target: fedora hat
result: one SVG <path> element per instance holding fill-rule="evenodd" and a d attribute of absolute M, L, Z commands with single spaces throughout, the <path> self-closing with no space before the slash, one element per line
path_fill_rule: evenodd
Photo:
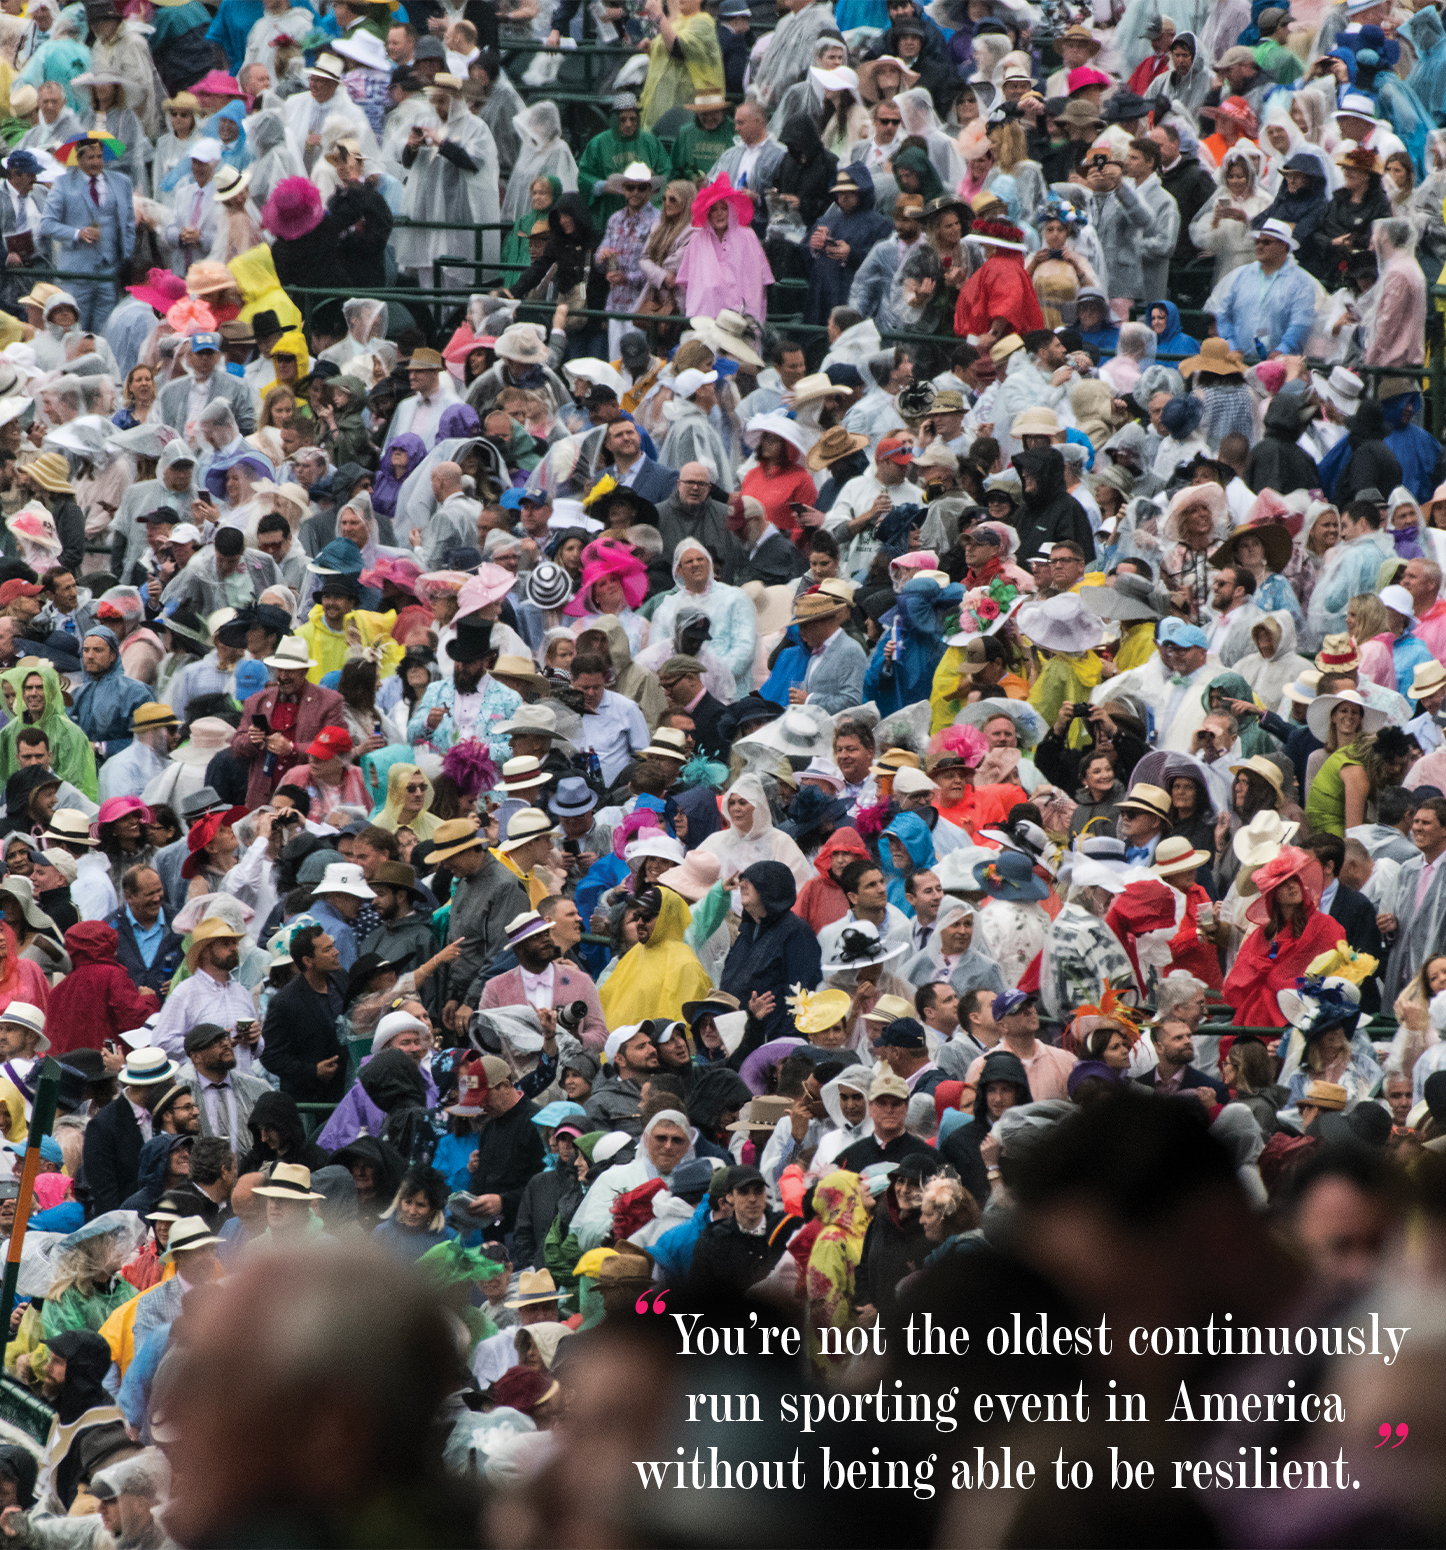
<path fill-rule="evenodd" d="M 1174 836 L 1161 841 L 1156 850 L 1154 864 L 1151 869 L 1155 876 L 1163 877 L 1187 870 L 1195 870 L 1212 859 L 1209 852 L 1195 849 L 1191 841 L 1182 836 Z"/>
<path fill-rule="evenodd" d="M 1408 697 L 1414 700 L 1427 698 L 1446 686 L 1446 668 L 1434 660 L 1418 664 L 1414 667 L 1413 680 L 1406 692 Z"/>
<path fill-rule="evenodd" d="M 926 225 L 952 211 L 958 215 L 962 226 L 967 216 L 972 216 L 972 212 L 968 204 L 957 196 L 946 193 L 938 196 L 928 202 L 923 210 L 922 219 Z"/>
<path fill-rule="evenodd" d="M 1225 376 L 1244 376 L 1246 367 L 1243 357 L 1229 346 L 1228 341 L 1218 338 L 1210 338 L 1201 343 L 1199 353 L 1179 363 L 1178 369 L 1182 376 L 1188 377 L 1200 371 Z"/>
<path fill-rule="evenodd" d="M 502 358 L 520 364 L 544 364 L 548 357 L 548 350 L 534 326 L 527 324 L 510 324 L 497 339 L 495 353 Z"/>
<path fill-rule="evenodd" d="M 752 344 L 748 320 L 738 312 L 723 308 L 715 318 L 705 317 L 689 318 L 689 327 L 716 353 L 721 350 L 748 366 L 761 367 L 764 363 Z"/>
<path fill-rule="evenodd" d="M 803 404 L 831 396 L 846 396 L 848 389 L 833 383 L 825 373 L 813 373 L 799 380 L 793 390 L 793 406 L 797 408 Z"/>
<path fill-rule="evenodd" d="M 1032 407 L 1015 416 L 1010 426 L 1010 435 L 1017 439 L 1027 435 L 1046 435 L 1053 436 L 1059 434 L 1061 427 L 1054 411 L 1047 407 Z"/>
<path fill-rule="evenodd" d="M 1319 399 L 1332 404 L 1345 418 L 1354 415 L 1360 405 L 1364 392 L 1364 383 L 1361 378 L 1344 366 L 1335 366 L 1327 376 L 1315 371 L 1311 373 L 1311 384 Z"/>
<path fill-rule="evenodd" d="M 591 812 L 596 808 L 598 799 L 581 777 L 569 776 L 559 781 L 557 789 L 548 802 L 549 810 L 559 817 L 579 817 Z"/>
<path fill-rule="evenodd" d="M 229 164 L 223 164 L 217 171 L 212 180 L 215 196 L 223 202 L 247 192 L 251 177 L 250 170 L 238 171 Z"/>
<path fill-rule="evenodd" d="M 147 732 L 165 728 L 180 727 L 181 723 L 169 706 L 155 702 L 139 704 L 132 712 L 131 729 L 132 733 Z"/>
<path fill-rule="evenodd" d="M 1322 675 L 1330 673 L 1348 673 L 1357 671 L 1360 663 L 1358 647 L 1350 634 L 1342 633 L 1325 636 L 1320 650 L 1315 659 L 1315 666 Z"/>
<path fill-rule="evenodd" d="M 1089 45 L 1092 56 L 1098 54 L 1103 46 L 1100 40 L 1096 38 L 1089 28 L 1079 23 L 1075 23 L 1064 30 L 1057 38 L 1057 43 L 1070 42 L 1083 42 Z"/>
<path fill-rule="evenodd" d="M 1300 824 L 1283 820 L 1277 811 L 1267 809 L 1257 813 L 1248 824 L 1237 830 L 1232 840 L 1232 849 L 1243 868 L 1254 869 L 1273 859 L 1284 845 L 1290 844 L 1298 831 Z"/>
<path fill-rule="evenodd" d="M 550 688 L 548 680 L 538 673 L 531 659 L 518 656 L 499 656 L 495 664 L 490 671 L 493 678 L 500 679 L 509 678 L 519 680 L 538 688 Z"/>
<path fill-rule="evenodd" d="M 509 720 L 492 729 L 498 735 L 517 733 L 535 736 L 547 736 L 555 740 L 568 741 L 566 737 L 558 731 L 556 713 L 551 707 L 545 704 L 523 704 L 516 709 Z M 503 660 L 509 659 L 499 658 L 499 668 Z"/>
<path fill-rule="evenodd" d="M 1134 786 L 1116 806 L 1121 808 L 1148 813 L 1169 822 L 1172 807 L 1172 800 L 1169 793 L 1161 788 L 1150 784 L 1141 783 Z"/>
<path fill-rule="evenodd" d="M 1068 125 L 1094 127 L 1104 127 L 1105 122 L 1097 109 L 1085 99 L 1074 99 L 1067 102 L 1062 112 L 1057 115 L 1058 121 Z"/>
<path fill-rule="evenodd" d="M 187 971 L 194 974 L 197 959 L 202 948 L 210 943 L 218 941 L 239 941 L 245 938 L 245 933 L 232 928 L 226 921 L 217 915 L 203 920 L 195 927 L 186 956 Z"/>
<path fill-rule="evenodd" d="M 273 655 L 264 660 L 264 665 L 280 670 L 308 670 L 318 666 L 317 661 L 311 658 L 309 646 L 305 639 L 299 636 L 287 636 L 279 642 Z"/>
<path fill-rule="evenodd" d="M 1285 695 L 1295 703 L 1309 705 L 1315 698 L 1321 674 L 1318 670 L 1311 669 L 1300 674 L 1297 680 L 1285 690 Z"/>
<path fill-rule="evenodd" d="M 732 1132 L 767 1131 L 772 1132 L 779 1121 L 789 1113 L 792 1105 L 792 1099 L 761 1095 L 751 1099 L 747 1106 L 747 1114 L 727 1127 Z"/>
<path fill-rule="evenodd" d="M 549 816 L 540 809 L 528 807 L 512 815 L 507 826 L 507 838 L 499 848 L 505 853 L 510 853 L 532 841 L 552 833 L 554 825 Z"/>
<path fill-rule="evenodd" d="M 50 1043 L 45 1033 L 45 1013 L 38 1007 L 25 1001 L 11 1001 L 0 1013 L 0 1024 L 10 1023 L 40 1036 L 35 1049 L 35 1054 L 42 1054 L 50 1049 Z"/>
<path fill-rule="evenodd" d="M 1229 772 L 1233 775 L 1239 773 L 1254 774 L 1264 780 L 1275 792 L 1278 798 L 1284 798 L 1284 776 L 1278 765 L 1264 755 L 1254 755 L 1239 763 L 1229 766 Z"/>
<path fill-rule="evenodd" d="M 99 845 L 99 840 L 92 837 L 90 830 L 90 819 L 83 813 L 74 809 L 58 809 L 53 812 L 48 826 L 42 835 L 42 839 L 80 846 L 93 847 Z"/>
<path fill-rule="evenodd" d="M 1153 583 L 1147 578 L 1131 572 L 1120 572 L 1111 578 L 1110 585 L 1080 588 L 1078 595 L 1086 608 L 1102 619 L 1121 621 L 1156 620 L 1161 616 L 1153 601 Z"/>
<path fill-rule="evenodd" d="M 551 778 L 550 774 L 543 770 L 539 760 L 532 756 L 517 756 L 504 762 L 501 773 L 501 784 L 508 794 L 534 789 L 547 784 Z"/>
<path fill-rule="evenodd" d="M 798 624 L 831 618 L 849 611 L 849 603 L 821 591 L 801 594 L 796 600 L 790 624 Z"/>
<path fill-rule="evenodd" d="M 163 1258 L 166 1263 L 174 1263 L 174 1255 L 219 1245 L 222 1240 L 213 1234 L 201 1216 L 188 1216 L 174 1220 L 168 1236 L 166 1252 Z"/>
<path fill-rule="evenodd" d="M 871 1011 L 863 1015 L 863 1020 L 883 1026 L 901 1017 L 912 1016 L 915 1010 L 911 1002 L 901 997 L 886 994 L 880 997 Z"/>
<path fill-rule="evenodd" d="M 517 1309 L 560 1300 L 564 1294 L 556 1285 L 550 1272 L 545 1268 L 537 1271 L 525 1270 L 521 1272 L 518 1283 L 517 1296 L 503 1305 L 509 1309 Z"/>
<path fill-rule="evenodd" d="M 465 850 L 482 846 L 484 842 L 480 833 L 467 818 L 444 821 L 434 832 L 432 838 L 432 849 L 428 857 L 429 863 L 436 863 L 449 859 Z"/>
<path fill-rule="evenodd" d="M 269 1198 L 286 1200 L 319 1201 L 326 1198 L 321 1194 L 314 1192 L 311 1187 L 311 1171 L 305 1166 L 278 1162 L 275 1166 L 268 1182 L 254 1188 L 253 1193 Z"/>
<path fill-rule="evenodd" d="M 1343 1085 L 1313 1079 L 1308 1085 L 1297 1102 L 1311 1105 L 1327 1111 L 1338 1112 L 1344 1110 L 1349 1094 Z"/>
<path fill-rule="evenodd" d="M 168 1056 L 164 1050 L 156 1046 L 142 1045 L 128 1050 L 122 1070 L 117 1074 L 120 1084 L 124 1086 L 153 1086 L 171 1082 L 179 1068 Z"/>
<path fill-rule="evenodd" d="M 726 1015 L 740 1010 L 740 1004 L 736 998 L 728 993 L 714 990 L 703 999 L 684 1003 L 682 1007 L 683 1020 L 690 1026 L 703 1014 Z M 692 855 L 703 854 L 695 851 Z"/>

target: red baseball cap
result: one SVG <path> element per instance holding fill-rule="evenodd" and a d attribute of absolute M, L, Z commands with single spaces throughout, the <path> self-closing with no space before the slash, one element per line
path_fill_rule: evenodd
<path fill-rule="evenodd" d="M 7 607 L 18 597 L 36 597 L 41 595 L 43 590 L 40 586 L 14 577 L 0 586 L 0 608 Z"/>
<path fill-rule="evenodd" d="M 456 1104 L 448 1107 L 447 1113 L 465 1117 L 482 1113 L 484 1104 L 489 1092 L 489 1084 L 482 1058 L 478 1057 L 463 1064 L 458 1070 L 458 1100 Z"/>
<path fill-rule="evenodd" d="M 353 750 L 353 744 L 349 733 L 344 727 L 332 726 L 323 729 L 307 750 L 308 756 L 323 760 L 349 755 Z"/>
<path fill-rule="evenodd" d="M 879 443 L 876 452 L 876 460 L 886 460 L 902 464 L 909 464 L 913 461 L 914 453 L 911 437 L 895 433 L 884 437 Z"/>

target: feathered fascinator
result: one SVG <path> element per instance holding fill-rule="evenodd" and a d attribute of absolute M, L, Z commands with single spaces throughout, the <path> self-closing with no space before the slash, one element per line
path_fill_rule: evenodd
<path fill-rule="evenodd" d="M 1356 951 L 1343 941 L 1334 948 L 1316 957 L 1306 967 L 1307 976 L 1324 980 L 1330 978 L 1342 980 L 1357 986 L 1362 985 L 1365 979 L 1375 974 L 1379 966 L 1379 960 L 1371 955 Z"/>
<path fill-rule="evenodd" d="M 944 753 L 957 755 L 970 770 L 977 768 L 990 750 L 987 738 L 979 728 L 966 724 L 944 728 L 930 739 L 928 747 L 928 759 Z"/>
<path fill-rule="evenodd" d="M 442 773 L 456 784 L 461 794 L 470 801 L 483 792 L 493 790 L 500 782 L 500 773 L 485 744 L 478 740 L 470 739 L 453 745 L 444 756 L 442 762 Z"/>
<path fill-rule="evenodd" d="M 614 856 L 620 860 L 625 859 L 625 849 L 642 829 L 660 827 L 657 812 L 649 808 L 640 808 L 632 814 L 627 816 L 614 832 L 612 849 Z"/>

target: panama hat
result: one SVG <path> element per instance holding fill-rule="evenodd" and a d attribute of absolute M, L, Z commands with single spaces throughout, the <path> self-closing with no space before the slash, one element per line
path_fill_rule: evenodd
<path fill-rule="evenodd" d="M 493 730 L 498 735 L 517 733 L 533 736 L 547 736 L 555 740 L 568 741 L 566 737 L 558 731 L 556 713 L 551 707 L 545 704 L 528 704 L 524 703 L 515 710 L 509 720 L 496 726 Z"/>
<path fill-rule="evenodd" d="M 58 809 L 53 812 L 48 826 L 42 835 L 42 839 L 86 847 L 95 847 L 100 843 L 90 832 L 90 820 L 84 813 L 74 809 Z"/>
<path fill-rule="evenodd" d="M 432 837 L 432 849 L 427 860 L 433 864 L 449 859 L 465 850 L 481 846 L 484 842 L 481 834 L 467 818 L 446 821 L 438 826 Z"/>
<path fill-rule="evenodd" d="M 201 1216 L 190 1216 L 174 1220 L 167 1241 L 167 1248 L 162 1260 L 167 1263 L 174 1263 L 174 1256 L 178 1253 L 183 1253 L 219 1245 L 222 1240 L 213 1234 Z"/>
<path fill-rule="evenodd" d="M 128 1050 L 122 1070 L 117 1074 L 119 1083 L 124 1086 L 152 1086 L 170 1082 L 179 1068 L 160 1047 L 143 1045 Z"/>
<path fill-rule="evenodd" d="M 531 755 L 514 757 L 505 761 L 501 773 L 501 784 L 509 795 L 546 785 L 551 778 L 551 774 L 543 770 L 539 760 Z"/>
<path fill-rule="evenodd" d="M 503 1304 L 507 1309 L 518 1309 L 558 1301 L 564 1294 L 555 1284 L 551 1273 L 545 1268 L 537 1271 L 523 1270 L 519 1278 L 517 1297 Z"/>
<path fill-rule="evenodd" d="M 1300 827 L 1298 823 L 1284 821 L 1277 811 L 1267 809 L 1257 813 L 1249 823 L 1237 831 L 1232 840 L 1232 849 L 1243 868 L 1255 868 L 1274 858 L 1282 847 L 1293 840 Z"/>
<path fill-rule="evenodd" d="M 35 1054 L 42 1054 L 50 1049 L 50 1043 L 45 1033 L 45 1014 L 40 1008 L 31 1003 L 16 1000 L 9 1003 L 0 1013 L 0 1024 L 9 1023 L 23 1028 L 40 1036 L 35 1049 Z"/>
<path fill-rule="evenodd" d="M 1412 683 L 1406 692 L 1408 697 L 1414 700 L 1427 698 L 1446 686 L 1446 669 L 1434 659 L 1425 663 L 1417 664 L 1414 670 Z"/>
<path fill-rule="evenodd" d="M 1155 861 L 1151 869 L 1154 875 L 1164 877 L 1187 870 L 1195 870 L 1213 859 L 1209 852 L 1195 849 L 1191 841 L 1181 835 L 1162 840 L 1156 850 Z"/>
<path fill-rule="evenodd" d="M 308 670 L 319 665 L 317 661 L 311 658 L 309 646 L 305 639 L 299 636 L 288 636 L 281 640 L 272 656 L 264 659 L 264 665 L 281 670 Z"/>
<path fill-rule="evenodd" d="M 1280 798 L 1284 796 L 1284 776 L 1279 766 L 1263 755 L 1255 755 L 1229 767 L 1229 772 L 1233 775 L 1239 773 L 1255 774 L 1268 783 Z"/>
<path fill-rule="evenodd" d="M 319 1201 L 326 1197 L 311 1190 L 311 1171 L 305 1166 L 283 1163 L 277 1163 L 266 1185 L 254 1186 L 253 1193 L 269 1198 L 286 1200 Z"/>
<path fill-rule="evenodd" d="M 1168 821 L 1172 811 L 1172 800 L 1168 792 L 1151 784 L 1141 783 L 1134 786 L 1116 806 L 1121 808 L 1144 812 Z"/>
<path fill-rule="evenodd" d="M 1318 372 L 1311 372 L 1311 384 L 1318 397 L 1324 402 L 1328 402 L 1347 418 L 1354 415 L 1360 405 L 1364 392 L 1364 381 L 1357 375 L 1344 366 L 1335 366 L 1327 377 Z"/>

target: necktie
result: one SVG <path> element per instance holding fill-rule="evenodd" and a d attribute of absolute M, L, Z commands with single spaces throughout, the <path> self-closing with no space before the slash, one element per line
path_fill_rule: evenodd
<path fill-rule="evenodd" d="M 99 189 L 97 176 L 91 176 L 89 180 L 90 184 L 90 194 L 93 204 L 98 211 L 100 208 Z"/>

